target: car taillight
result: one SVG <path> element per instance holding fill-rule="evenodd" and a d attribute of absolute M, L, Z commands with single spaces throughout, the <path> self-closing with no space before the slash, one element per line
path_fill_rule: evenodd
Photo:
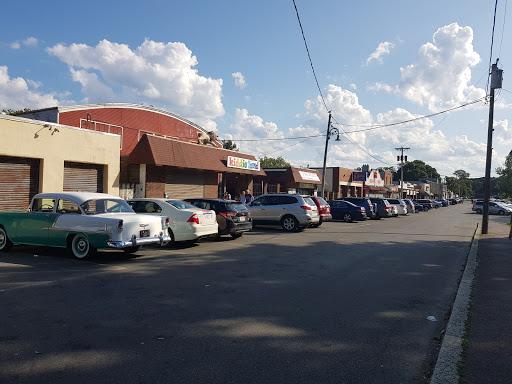
<path fill-rule="evenodd" d="M 306 205 L 307 206 L 301 206 L 302 209 L 307 210 L 312 210 L 312 208 L 311 207 Z"/>
<path fill-rule="evenodd" d="M 385 207 L 386 210 L 390 210 L 392 208 L 390 207 Z"/>
<path fill-rule="evenodd" d="M 167 217 L 165 221 L 165 224 L 168 225 L 169 225 L 170 221 L 168 217 Z"/>
<path fill-rule="evenodd" d="M 364 208 L 360 208 L 359 211 L 364 212 L 365 212 L 365 209 Z"/>
<path fill-rule="evenodd" d="M 196 213 L 194 213 L 188 220 L 187 222 L 192 223 L 200 224 L 199 223 L 199 219 Z"/>
<path fill-rule="evenodd" d="M 225 217 L 236 217 L 237 215 L 237 213 L 235 212 L 220 212 L 221 215 Z"/>

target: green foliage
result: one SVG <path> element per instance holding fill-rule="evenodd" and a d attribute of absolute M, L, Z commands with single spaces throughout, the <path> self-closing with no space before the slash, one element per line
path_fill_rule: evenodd
<path fill-rule="evenodd" d="M 512 151 L 506 156 L 505 164 L 501 167 L 496 168 L 496 172 L 499 176 L 497 180 L 498 188 L 500 193 L 500 197 L 512 197 Z"/>
<path fill-rule="evenodd" d="M 289 163 L 280 156 L 277 158 L 273 158 L 265 156 L 266 157 L 260 158 L 260 162 L 261 168 L 287 168 L 291 166 L 290 163 Z"/>
<path fill-rule="evenodd" d="M 424 162 L 420 160 L 413 160 L 415 161 L 404 163 L 404 181 L 416 181 L 422 179 L 436 179 L 441 177 L 437 170 Z M 393 180 L 400 180 L 401 174 L 400 168 L 399 167 L 393 175 Z"/>
<path fill-rule="evenodd" d="M 238 148 L 236 144 L 231 140 L 224 140 L 223 143 L 223 149 L 231 150 L 236 151 L 238 150 Z"/>
<path fill-rule="evenodd" d="M 469 178 L 470 174 L 462 169 L 454 171 L 454 177 L 446 177 L 447 189 L 455 193 L 459 196 L 463 196 L 472 197 L 473 193 L 473 184 Z"/>
<path fill-rule="evenodd" d="M 29 112 L 31 112 L 31 109 L 27 108 L 22 109 L 24 110 L 20 110 L 4 109 L 1 111 L 8 115 L 12 115 L 14 116 Z"/>

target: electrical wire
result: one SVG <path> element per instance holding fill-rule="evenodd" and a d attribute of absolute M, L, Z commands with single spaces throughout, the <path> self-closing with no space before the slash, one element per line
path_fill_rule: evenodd
<path fill-rule="evenodd" d="M 493 52 L 494 36 L 496 21 L 496 17 L 498 0 L 496 0 L 495 3 L 492 32 L 491 39 L 490 53 L 489 62 L 489 71 L 487 83 L 486 87 L 486 91 L 489 95 L 489 88 L 491 73 L 492 60 Z"/>
<path fill-rule="evenodd" d="M 501 57 L 501 52 L 503 40 L 504 31 L 505 29 L 506 14 L 507 8 L 507 4 L 508 0 L 505 0 L 504 12 L 503 21 L 502 32 L 498 57 Z"/>
<path fill-rule="evenodd" d="M 327 111 L 329 111 L 322 93 L 316 74 L 310 54 L 307 43 L 302 25 L 300 19 L 299 13 L 297 7 L 295 3 L 295 0 L 292 0 L 293 2 L 297 17 L 298 21 L 301 31 L 305 46 L 310 64 L 316 83 L 319 93 L 322 99 L 324 105 Z"/>

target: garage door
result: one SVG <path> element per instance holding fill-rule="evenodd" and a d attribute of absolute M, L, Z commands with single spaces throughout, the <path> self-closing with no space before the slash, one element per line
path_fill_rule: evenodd
<path fill-rule="evenodd" d="M 166 186 L 165 190 L 169 198 L 175 199 L 196 198 L 204 198 L 204 171 L 196 170 L 193 169 L 187 170 L 169 167 L 167 170 L 166 175 Z"/>
<path fill-rule="evenodd" d="M 39 159 L 29 159 L 0 156 L 0 211 L 4 211 L 16 209 L 27 209 L 33 196 L 38 193 L 39 183 Z"/>
<path fill-rule="evenodd" d="M 103 192 L 103 165 L 90 164 L 70 162 L 64 162 L 64 179 L 63 190 L 67 192 Z"/>

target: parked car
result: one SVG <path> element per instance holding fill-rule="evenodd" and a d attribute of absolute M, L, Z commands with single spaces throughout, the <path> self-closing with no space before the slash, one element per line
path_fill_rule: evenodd
<path fill-rule="evenodd" d="M 365 208 L 354 204 L 350 202 L 342 200 L 329 200 L 328 202 L 331 207 L 331 212 L 333 219 L 342 220 L 347 222 L 351 222 L 354 220 L 366 220 L 367 217 Z"/>
<path fill-rule="evenodd" d="M 385 200 L 387 200 L 389 204 L 397 208 L 397 216 L 398 214 L 403 215 L 407 215 L 408 211 L 406 203 L 403 200 L 399 199 L 394 199 L 388 198 Z"/>
<path fill-rule="evenodd" d="M 123 249 L 127 253 L 133 253 L 139 250 L 141 245 L 150 244 L 162 244 L 170 240 L 168 233 L 168 219 L 146 215 L 137 215 L 124 200 L 116 196 L 98 193 L 63 192 L 59 193 L 43 193 L 35 195 L 27 211 L 0 212 L 0 251 L 5 251 L 16 244 L 34 245 L 67 248 L 76 257 L 82 259 L 94 253 L 96 249 L 105 248 Z"/>
<path fill-rule="evenodd" d="M 196 198 L 192 199 L 185 199 L 184 201 L 190 203 L 199 208 L 209 210 L 213 210 L 216 214 L 218 225 L 218 238 L 222 235 L 229 235 L 234 238 L 239 238 L 246 232 L 252 229 L 252 220 L 248 209 L 242 202 L 231 200 L 211 199 L 201 198 Z"/>
<path fill-rule="evenodd" d="M 330 210 L 330 205 L 321 197 L 314 196 L 310 196 L 310 197 L 313 201 L 317 207 L 320 216 L 320 220 L 318 224 L 316 224 L 316 226 L 320 226 L 323 222 L 328 221 L 332 221 L 332 216 Z"/>
<path fill-rule="evenodd" d="M 447 199 L 450 205 L 454 205 L 458 203 L 458 200 L 454 198 L 449 198 L 451 199 Z"/>
<path fill-rule="evenodd" d="M 385 199 L 372 197 L 370 200 L 372 203 L 376 205 L 376 213 L 378 217 L 379 218 L 393 217 L 393 210 L 391 206 L 387 200 Z"/>
<path fill-rule="evenodd" d="M 442 202 L 435 200 L 432 201 L 433 207 L 433 208 L 438 209 L 436 208 L 442 207 Z"/>
<path fill-rule="evenodd" d="M 317 207 L 311 198 L 302 196 L 297 194 L 265 194 L 258 197 L 253 201 L 247 205 L 252 217 L 254 225 L 281 225 L 286 231 L 294 231 L 319 223 L 320 219 Z"/>
<path fill-rule="evenodd" d="M 218 226 L 215 211 L 200 209 L 187 203 L 177 200 L 161 198 L 136 198 L 127 201 L 128 205 L 137 213 L 142 214 L 147 214 L 169 218 L 169 224 L 168 233 L 171 240 L 166 245 L 171 245 L 175 242 L 196 240 L 202 237 L 215 236 L 218 232 Z"/>
<path fill-rule="evenodd" d="M 380 218 L 376 213 L 374 206 L 374 205 L 369 198 L 365 197 L 343 197 L 345 198 L 341 198 L 341 200 L 348 201 L 354 204 L 365 208 L 367 217 L 371 219 L 380 219 Z"/>
<path fill-rule="evenodd" d="M 490 201 L 489 204 L 489 214 L 508 215 L 512 213 L 512 208 L 502 203 L 498 202 Z M 479 200 L 474 203 L 472 207 L 472 210 L 479 214 L 483 213 L 483 201 Z"/>
<path fill-rule="evenodd" d="M 431 200 L 427 199 L 419 199 L 414 201 L 422 205 L 425 211 L 427 211 L 433 208 L 433 204 Z"/>
<path fill-rule="evenodd" d="M 442 207 L 445 207 L 449 205 L 449 202 L 445 199 L 437 199 L 434 201 L 440 202 Z"/>
<path fill-rule="evenodd" d="M 415 206 L 411 199 L 407 199 L 402 200 L 406 203 L 407 209 L 410 212 L 414 213 L 418 213 L 418 211 Z"/>

